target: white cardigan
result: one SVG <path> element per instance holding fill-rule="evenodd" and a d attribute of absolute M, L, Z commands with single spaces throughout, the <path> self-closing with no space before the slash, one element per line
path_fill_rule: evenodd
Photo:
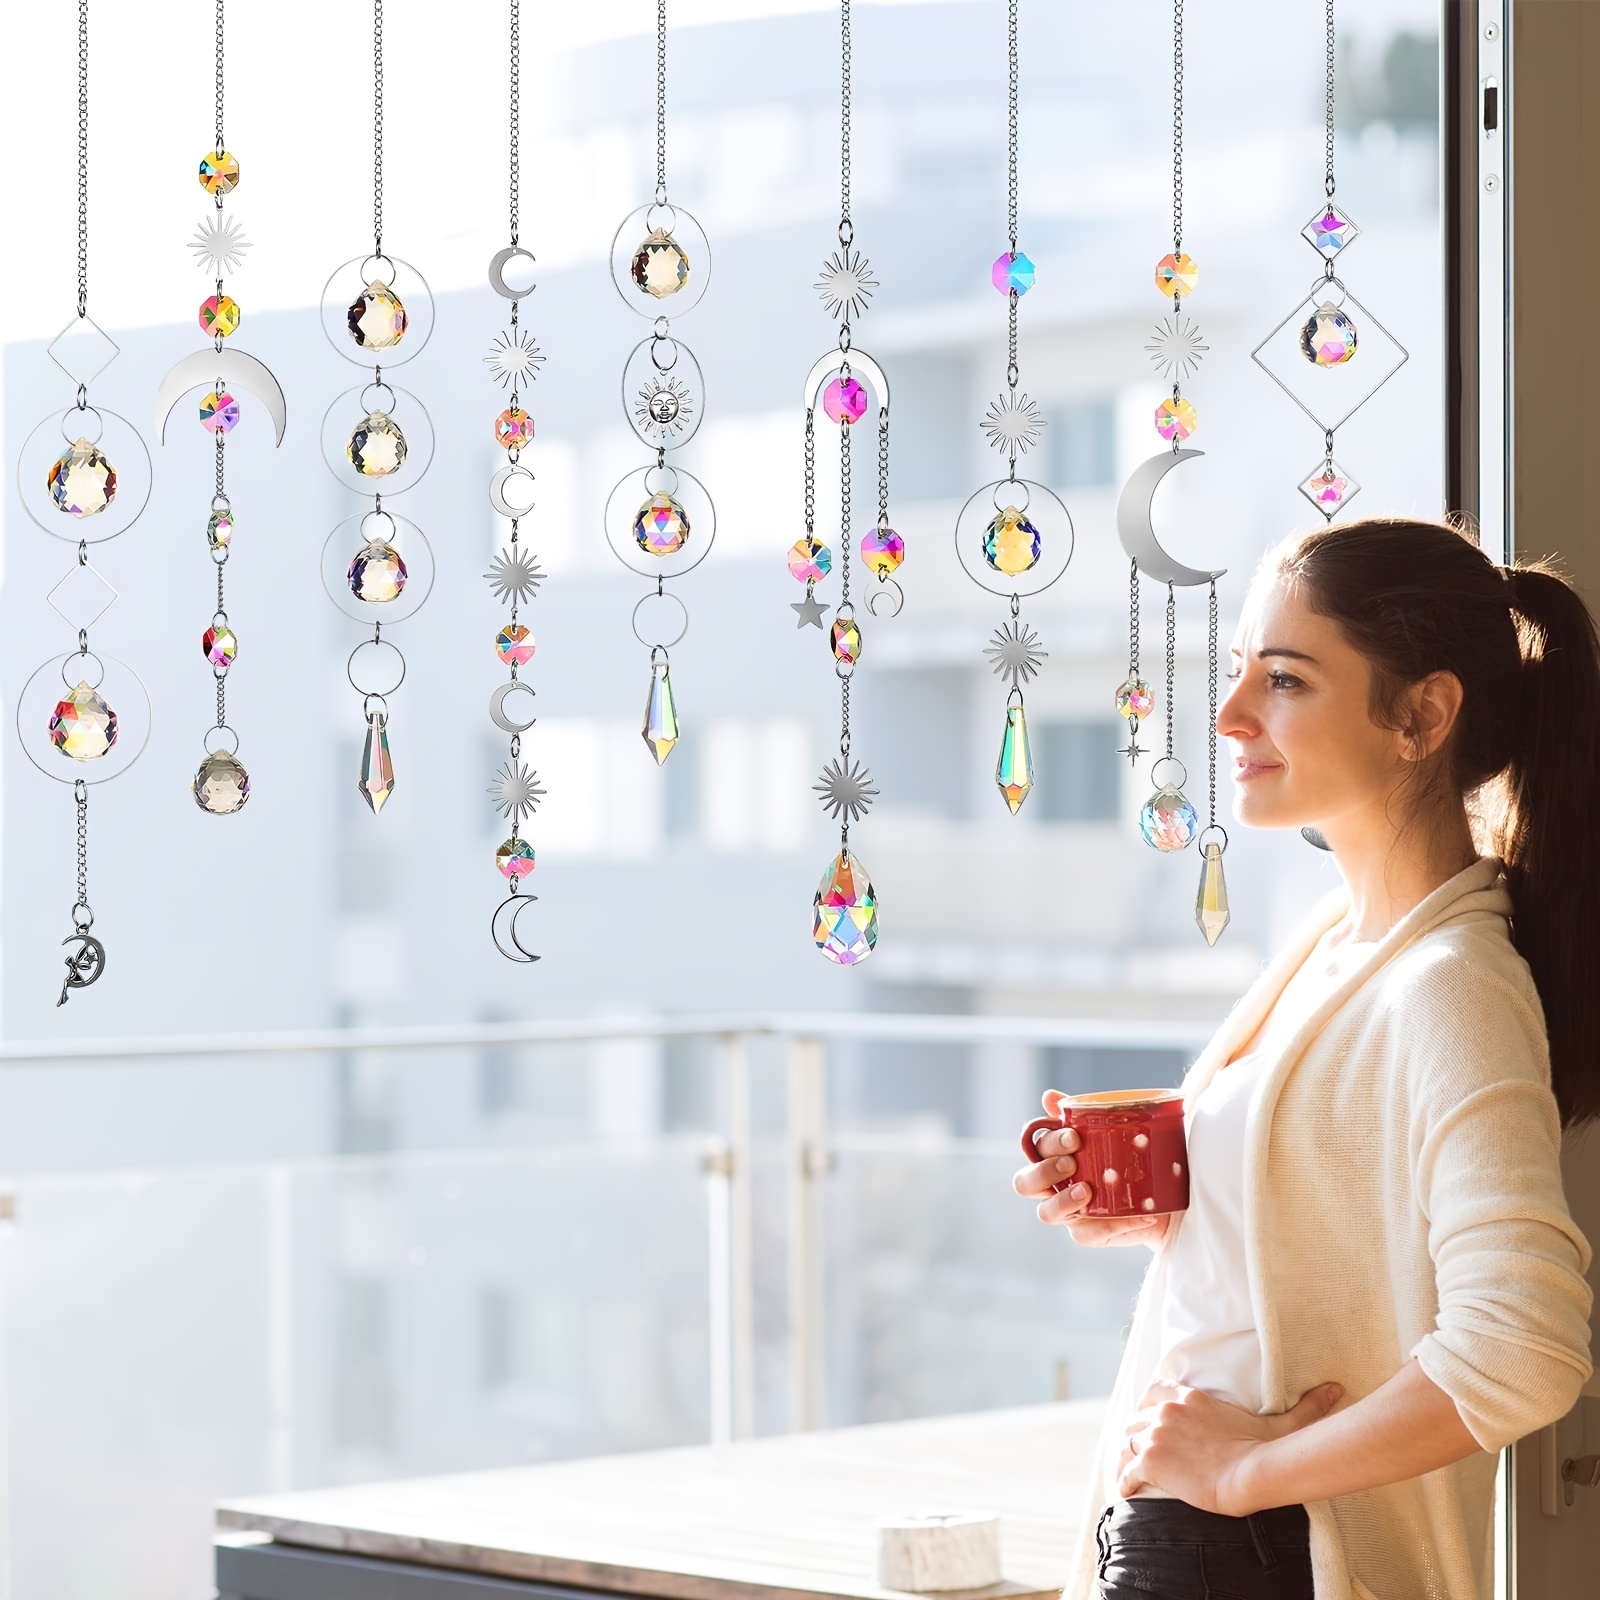
<path fill-rule="evenodd" d="M 1490 1600 L 1494 1451 L 1567 1413 L 1590 1374 L 1588 1247 L 1565 1207 L 1559 1165 L 1559 1132 L 1542 1011 L 1529 970 L 1509 939 L 1510 900 L 1497 861 L 1485 857 L 1442 886 L 1405 917 L 1289 1035 L 1266 1069 L 1246 1133 L 1246 1260 L 1261 1343 L 1266 1412 L 1283 1411 L 1321 1381 L 1342 1382 L 1347 1406 L 1374 1391 L 1415 1355 L 1427 1376 L 1450 1396 L 1484 1452 L 1420 1478 L 1309 1506 L 1316 1600 Z M 1113 1499 L 1122 1437 L 1154 1364 L 1167 1259 L 1158 1250 L 1145 1279 L 1098 1452 L 1086 1518 L 1064 1600 L 1090 1600 L 1096 1589 L 1095 1523 Z M 1184 1082 L 1189 1112 L 1208 1083 L 1253 1034 L 1317 940 L 1347 911 L 1343 890 L 1325 902 L 1237 1004 Z"/>

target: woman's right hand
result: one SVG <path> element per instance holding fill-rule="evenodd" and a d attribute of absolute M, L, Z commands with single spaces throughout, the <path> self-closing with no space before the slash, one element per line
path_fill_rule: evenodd
<path fill-rule="evenodd" d="M 1076 1176 L 1079 1134 L 1072 1128 L 1041 1131 L 1035 1143 L 1042 1160 L 1026 1165 L 1014 1175 L 1013 1186 L 1018 1195 L 1037 1201 L 1036 1211 L 1041 1222 L 1066 1226 L 1075 1243 L 1088 1247 L 1146 1244 L 1154 1248 L 1164 1237 L 1170 1217 L 1092 1218 L 1083 1214 L 1092 1196 L 1092 1185 L 1086 1181 L 1074 1181 L 1058 1193 L 1052 1192 L 1057 1184 Z M 1046 1115 L 1058 1118 L 1062 1092 L 1050 1090 L 1042 1096 Z"/>

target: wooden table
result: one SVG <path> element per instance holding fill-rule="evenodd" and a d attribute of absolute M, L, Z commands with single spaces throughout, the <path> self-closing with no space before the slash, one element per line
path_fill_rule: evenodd
<path fill-rule="evenodd" d="M 285 1494 L 228 1502 L 217 1508 L 217 1578 L 223 1600 L 492 1600 L 595 1592 L 667 1600 L 905 1600 L 875 1585 L 877 1522 L 907 1512 L 986 1508 L 1000 1513 L 1004 1584 L 964 1593 L 963 1600 L 1047 1600 L 1063 1580 L 1103 1401 L 1082 1401 L 970 1415 L 869 1426 L 745 1442 Z"/>

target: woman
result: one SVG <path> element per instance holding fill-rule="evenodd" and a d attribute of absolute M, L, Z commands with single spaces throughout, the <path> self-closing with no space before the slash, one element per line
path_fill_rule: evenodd
<path fill-rule="evenodd" d="M 1600 856 L 1589 811 L 1600 771 L 1600 656 L 1590 615 L 1563 579 L 1541 566 L 1502 570 L 1449 526 L 1377 519 L 1314 532 L 1271 553 L 1255 579 L 1233 648 L 1233 687 L 1216 720 L 1236 755 L 1236 817 L 1249 826 L 1317 829 L 1333 852 L 1345 884 L 1262 974 L 1191 1069 L 1185 1084 L 1192 1190 L 1190 1210 L 1167 1219 L 1087 1219 L 1094 1175 L 1075 1171 L 1076 1133 L 1047 1131 L 1014 1186 L 1080 1244 L 1154 1247 L 1093 1476 L 1092 1512 L 1065 1599 L 1260 1597 L 1272 1600 L 1489 1600 L 1494 1451 L 1567 1413 L 1590 1373 L 1588 1247 L 1566 1211 L 1558 1163 L 1560 1130 L 1600 1114 Z"/>

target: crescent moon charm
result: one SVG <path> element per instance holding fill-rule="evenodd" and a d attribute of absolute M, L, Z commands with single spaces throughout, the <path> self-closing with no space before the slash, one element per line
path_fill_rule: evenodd
<path fill-rule="evenodd" d="M 520 465 L 507 465 L 498 470 L 491 480 L 488 493 L 491 504 L 495 510 L 505 517 L 515 520 L 528 514 L 533 508 L 532 488 L 535 474 Z M 510 500 L 506 493 L 507 484 L 520 479 L 527 479 L 527 499 L 525 504 L 517 504 Z"/>
<path fill-rule="evenodd" d="M 156 397 L 155 420 L 158 440 L 164 442 L 165 427 L 175 404 L 190 390 L 220 380 L 231 388 L 242 388 L 253 394 L 267 410 L 274 424 L 276 445 L 281 445 L 286 427 L 286 408 L 284 394 L 275 377 L 261 361 L 241 350 L 226 348 L 218 351 L 208 349 L 195 352 L 179 361 L 163 378 Z"/>
<path fill-rule="evenodd" d="M 536 260 L 531 252 L 519 246 L 509 246 L 498 251 L 492 259 L 488 271 L 488 283 L 500 296 L 516 302 L 533 291 L 533 283 L 526 290 L 514 290 L 506 284 L 503 271 L 513 258 L 524 258 L 531 264 Z"/>
<path fill-rule="evenodd" d="M 520 964 L 531 964 L 541 958 L 523 946 L 517 934 L 517 925 L 523 910 L 528 905 L 537 901 L 537 896 L 530 894 L 513 894 L 499 905 L 491 918 L 491 936 L 496 947 L 507 959 Z M 512 908 L 509 919 L 503 915 Z"/>
<path fill-rule="evenodd" d="M 882 369 L 875 360 L 859 349 L 853 349 L 848 352 L 832 352 L 818 360 L 809 373 L 805 383 L 805 406 L 808 412 L 816 409 L 817 395 L 825 379 L 837 373 L 848 363 L 853 373 L 865 375 L 872 383 L 879 398 L 880 409 L 889 409 L 889 387 Z"/>
<path fill-rule="evenodd" d="M 1123 489 L 1117 506 L 1117 524 L 1119 539 L 1126 553 L 1138 563 L 1139 572 L 1161 583 L 1187 587 L 1205 584 L 1223 575 L 1226 569 L 1208 571 L 1192 568 L 1176 561 L 1161 547 L 1153 527 L 1151 509 L 1154 493 L 1167 472 L 1185 460 L 1201 456 L 1205 453 L 1191 448 L 1164 452 L 1143 462 L 1133 471 Z"/>
<path fill-rule="evenodd" d="M 512 693 L 519 692 L 527 696 L 532 701 L 535 691 L 519 680 L 511 680 L 497 687 L 490 696 L 489 713 L 492 721 L 504 732 L 515 735 L 524 732 L 534 724 L 536 717 L 529 714 L 525 721 L 518 721 L 506 710 L 505 702 Z"/>

